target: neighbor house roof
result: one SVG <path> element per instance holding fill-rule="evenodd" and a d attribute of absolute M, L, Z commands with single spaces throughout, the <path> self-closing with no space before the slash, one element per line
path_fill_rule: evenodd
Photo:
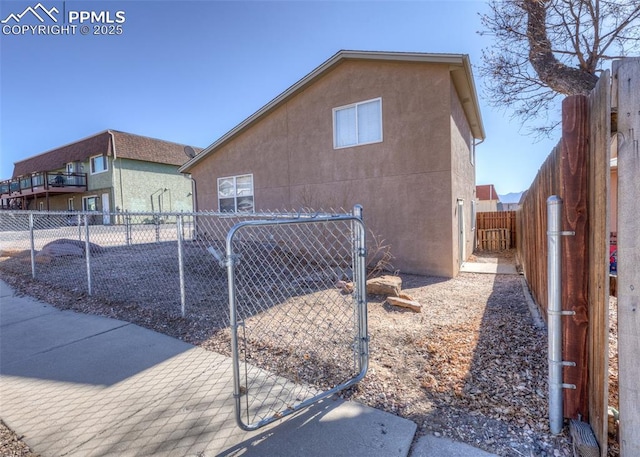
<path fill-rule="evenodd" d="M 495 189 L 493 184 L 486 185 L 476 185 L 476 196 L 478 200 L 500 200 L 498 195 Z"/>
<path fill-rule="evenodd" d="M 462 54 L 445 54 L 363 51 L 350 51 L 342 50 L 337 53 L 242 122 L 182 166 L 179 171 L 187 173 L 194 165 L 244 131 L 296 95 L 344 61 L 349 60 L 372 61 L 389 61 L 448 64 L 450 68 L 452 79 L 460 98 L 474 138 L 485 139 L 485 134 L 479 107 L 479 104 L 468 55 Z"/>
<path fill-rule="evenodd" d="M 185 154 L 184 145 L 138 135 L 112 130 L 107 130 L 80 140 L 14 163 L 13 178 L 31 173 L 55 170 L 64 167 L 66 163 L 85 160 L 92 156 L 104 154 L 115 157 L 180 166 L 189 159 Z M 111 146 L 115 141 L 115 148 Z M 195 148 L 196 152 L 201 148 Z"/>

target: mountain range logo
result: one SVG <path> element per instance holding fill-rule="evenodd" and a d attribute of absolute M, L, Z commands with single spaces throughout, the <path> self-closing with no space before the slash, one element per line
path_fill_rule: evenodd
<path fill-rule="evenodd" d="M 48 9 L 44 7 L 41 3 L 39 3 L 33 7 L 29 6 L 23 12 L 19 14 L 12 13 L 7 16 L 4 20 L 0 21 L 3 24 L 5 24 L 12 20 L 16 23 L 20 23 L 24 16 L 30 13 L 43 24 L 45 21 L 45 16 L 47 16 L 52 20 L 57 23 L 58 21 L 57 17 L 53 14 L 58 14 L 59 10 L 55 7 Z"/>

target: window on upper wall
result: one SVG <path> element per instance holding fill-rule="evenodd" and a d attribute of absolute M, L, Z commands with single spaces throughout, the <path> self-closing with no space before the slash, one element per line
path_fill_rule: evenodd
<path fill-rule="evenodd" d="M 333 121 L 334 149 L 366 144 L 374 143 L 382 141 L 382 99 L 378 98 L 371 100 L 365 101 L 333 109 Z"/>
<path fill-rule="evenodd" d="M 217 183 L 218 189 L 219 211 L 224 212 L 254 212 L 254 201 L 253 178 L 253 174 L 218 178 Z"/>
<path fill-rule="evenodd" d="M 90 166 L 91 174 L 96 174 L 104 172 L 108 170 L 108 166 L 107 157 L 103 155 L 95 156 L 90 158 Z"/>

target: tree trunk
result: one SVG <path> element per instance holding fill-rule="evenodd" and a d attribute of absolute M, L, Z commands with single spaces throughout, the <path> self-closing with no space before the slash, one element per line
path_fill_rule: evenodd
<path fill-rule="evenodd" d="M 567 95 L 588 94 L 595 86 L 598 79 L 596 75 L 584 70 L 568 67 L 556 59 L 552 52 L 551 45 L 546 32 L 546 6 L 549 0 L 523 0 L 522 7 L 527 13 L 528 18 L 527 27 L 527 34 L 529 45 L 529 60 L 541 80 L 554 91 Z"/>

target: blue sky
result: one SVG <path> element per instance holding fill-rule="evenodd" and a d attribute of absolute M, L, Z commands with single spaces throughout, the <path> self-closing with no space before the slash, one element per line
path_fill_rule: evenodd
<path fill-rule="evenodd" d="M 58 8 L 60 18 L 72 11 L 108 12 L 113 21 L 118 10 L 125 12 L 121 35 L 97 36 L 80 33 L 80 23 L 73 35 L 0 34 L 0 180 L 11 177 L 14 162 L 81 139 L 109 128 L 196 146 L 206 147 L 341 49 L 469 54 L 473 65 L 480 64 L 481 50 L 490 45 L 490 38 L 475 33 L 481 29 L 478 12 L 486 8 L 485 1 L 237 1 L 63 1 L 35 0 L 31 2 L 0 0 L 0 21 L 12 13 L 18 14 L 40 2 L 46 9 Z M 500 194 L 527 189 L 556 140 L 537 141 L 519 132 L 521 124 L 507 113 L 487 105 L 478 70 L 474 71 L 487 138 L 477 149 L 477 184 L 493 183 Z M 34 18 L 24 17 L 20 24 L 41 24 Z"/>

